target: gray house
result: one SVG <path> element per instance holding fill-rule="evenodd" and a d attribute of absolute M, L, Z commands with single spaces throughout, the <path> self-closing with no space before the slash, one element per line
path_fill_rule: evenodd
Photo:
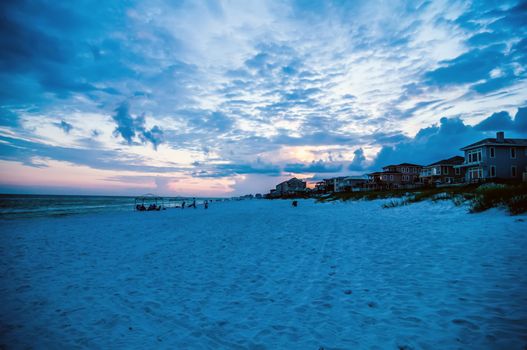
<path fill-rule="evenodd" d="M 453 167 L 466 169 L 465 179 L 470 182 L 495 178 L 521 180 L 524 172 L 527 172 L 527 139 L 509 139 L 504 137 L 504 132 L 498 132 L 495 138 L 488 138 L 462 148 L 460 149 L 465 152 L 465 159 L 463 164 Z"/>

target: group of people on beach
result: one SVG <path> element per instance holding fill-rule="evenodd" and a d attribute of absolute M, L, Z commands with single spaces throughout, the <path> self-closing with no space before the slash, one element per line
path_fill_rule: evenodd
<path fill-rule="evenodd" d="M 197 199 L 193 198 L 192 203 L 187 206 L 188 208 L 192 208 L 196 209 L 197 208 L 196 204 L 196 200 Z M 206 199 L 204 202 L 204 209 L 208 209 L 209 203 L 208 199 L 207 201 Z M 181 207 L 183 210 L 186 206 L 186 202 L 184 200 L 181 205 Z"/>
<path fill-rule="evenodd" d="M 162 209 L 164 210 L 165 208 L 159 205 L 155 204 L 150 204 L 147 209 L 144 204 L 137 204 L 136 206 L 136 210 L 139 211 L 158 211 Z"/>

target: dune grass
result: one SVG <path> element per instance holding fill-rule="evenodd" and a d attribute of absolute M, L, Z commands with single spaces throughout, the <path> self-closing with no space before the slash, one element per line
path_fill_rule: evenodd
<path fill-rule="evenodd" d="M 460 205 L 464 203 L 469 203 L 470 207 L 470 212 L 474 213 L 481 212 L 494 207 L 503 207 L 507 209 L 511 215 L 521 214 L 527 212 L 527 183 L 520 183 L 500 182 L 502 183 L 472 184 L 464 186 L 459 186 L 436 188 L 424 188 L 409 190 L 397 190 L 354 192 L 335 193 L 316 199 L 321 202 L 339 200 L 345 201 L 354 200 L 363 200 L 390 199 L 381 206 L 387 209 L 419 202 L 426 200 L 438 201 L 441 200 L 452 200 L 456 205 Z"/>

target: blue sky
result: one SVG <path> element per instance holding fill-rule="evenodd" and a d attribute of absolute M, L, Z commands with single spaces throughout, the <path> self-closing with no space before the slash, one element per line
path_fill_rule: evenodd
<path fill-rule="evenodd" d="M 1 192 L 134 194 L 148 192 L 177 195 L 228 195 L 263 192 L 286 177 L 295 176 L 313 180 L 341 174 L 361 174 L 398 161 L 425 164 L 460 153 L 459 148 L 503 129 L 508 137 L 526 137 L 527 129 L 527 3 L 515 1 L 172 1 L 114 1 L 106 3 L 91 1 L 7 1 L 1 2 L 0 47 L 0 188 Z"/>

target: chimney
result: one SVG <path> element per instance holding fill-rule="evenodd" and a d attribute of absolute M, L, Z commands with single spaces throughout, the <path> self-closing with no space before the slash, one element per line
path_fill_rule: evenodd
<path fill-rule="evenodd" d="M 504 132 L 500 131 L 501 132 L 497 132 L 496 137 L 496 142 L 501 143 L 505 142 L 504 141 Z"/>

